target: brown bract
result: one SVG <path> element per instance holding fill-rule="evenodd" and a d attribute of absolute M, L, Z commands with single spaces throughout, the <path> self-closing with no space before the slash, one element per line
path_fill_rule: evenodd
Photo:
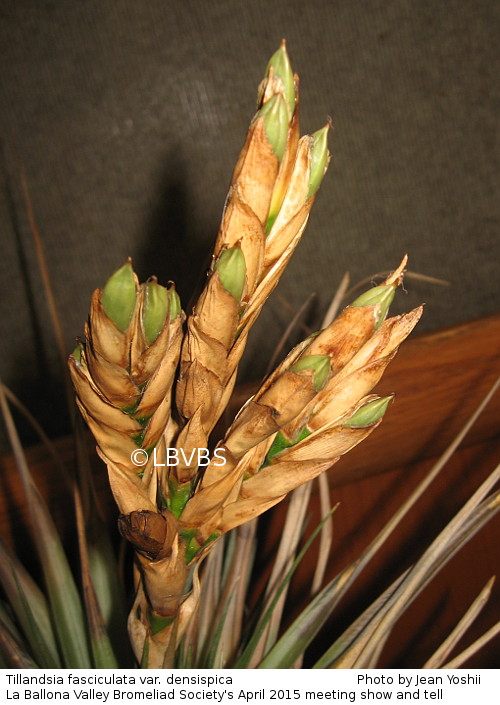
<path fill-rule="evenodd" d="M 272 263 L 276 261 L 290 243 L 296 233 L 307 219 L 314 199 L 308 199 L 309 183 L 311 164 L 311 154 L 312 138 L 307 135 L 299 139 L 297 152 L 294 160 L 290 167 L 287 182 L 283 184 L 283 198 L 280 209 L 266 240 L 265 269 L 269 268 Z"/>
<path fill-rule="evenodd" d="M 216 422 L 213 411 L 217 405 L 222 391 L 228 380 L 227 357 L 235 336 L 238 319 L 239 302 L 221 285 L 218 273 L 214 271 L 211 275 L 207 284 L 193 313 L 188 320 L 188 327 L 181 353 L 181 362 L 179 379 L 177 384 L 176 397 L 177 407 L 184 418 L 189 419 L 200 409 L 200 422 L 205 431 L 205 441 Z M 207 446 L 205 442 L 201 447 Z"/>
<path fill-rule="evenodd" d="M 299 112 L 298 108 L 299 104 L 299 77 L 295 74 L 295 94 L 296 96 L 295 109 L 291 119 L 284 153 L 280 165 L 278 175 L 275 182 L 270 207 L 270 212 L 278 212 L 281 208 L 288 186 L 294 166 L 300 137 L 299 116 Z"/>
<path fill-rule="evenodd" d="M 251 123 L 245 143 L 233 173 L 232 186 L 236 187 L 242 201 L 249 205 L 261 223 L 265 224 L 268 213 L 275 182 L 279 171 L 279 160 L 273 151 L 266 134 L 263 117 L 257 115 Z"/>
<path fill-rule="evenodd" d="M 243 201 L 236 185 L 230 189 L 221 225 L 214 250 L 214 258 L 217 258 L 224 248 L 229 248 L 239 245 L 244 255 L 246 267 L 246 292 L 244 298 L 248 297 L 254 290 L 262 271 L 264 259 L 265 237 L 263 226 L 257 215 L 250 206 Z"/>

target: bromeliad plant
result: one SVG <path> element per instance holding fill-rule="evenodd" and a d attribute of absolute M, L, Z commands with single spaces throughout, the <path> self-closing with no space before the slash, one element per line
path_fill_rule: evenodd
<path fill-rule="evenodd" d="M 186 317 L 173 284 L 165 289 L 154 277 L 140 285 L 129 260 L 93 296 L 84 335 L 68 360 L 78 407 L 95 438 L 119 512 L 118 530 L 134 546 L 134 603 L 128 619 L 128 631 L 136 661 L 147 668 L 181 666 L 290 667 L 297 663 L 326 617 L 373 554 L 378 542 L 317 595 L 286 633 L 280 637 L 280 621 L 288 583 L 305 547 L 294 560 L 311 483 L 379 425 L 392 397 L 379 398 L 371 393 L 402 341 L 410 334 L 422 314 L 421 306 L 406 315 L 387 318 L 389 307 L 404 274 L 406 259 L 381 283 L 355 299 L 333 322 L 295 347 L 245 404 L 221 438 L 213 440 L 213 431 L 229 402 L 249 332 L 299 242 L 329 161 L 327 125 L 312 135 L 299 137 L 298 86 L 283 43 L 270 61 L 258 95 L 258 107 L 234 171 L 205 286 L 192 311 Z M 59 550 L 52 554 L 40 538 L 51 608 L 14 558 L 6 558 L 13 569 L 1 572 L 23 632 L 33 643 L 29 649 L 6 611 L 2 616 L 4 653 L 25 660 L 18 665 L 115 666 L 121 663 L 115 646 L 122 641 L 115 568 L 94 521 L 85 524 L 84 513 L 92 513 L 92 503 L 75 493 L 88 627 L 68 567 L 57 577 L 65 560 Z M 396 617 L 437 569 L 461 544 L 450 528 L 445 539 L 383 594 L 372 609 L 318 661 L 317 667 L 373 665 Z M 263 605 L 249 633 L 243 635 L 243 619 L 255 540 L 255 518 L 291 494 L 290 513 Z M 34 513 L 56 546 L 55 533 L 23 467 L 23 477 Z M 474 529 L 496 510 L 498 496 L 486 512 L 479 495 L 466 514 Z M 396 523 L 396 518 L 378 538 L 379 545 Z M 65 581 L 66 598 L 61 599 L 60 579 Z M 51 626 L 55 609 L 55 632 Z"/>
<path fill-rule="evenodd" d="M 98 451 L 108 468 L 110 483 L 120 511 L 119 530 L 136 548 L 137 596 L 128 622 L 135 654 L 141 661 L 146 647 L 148 665 L 161 667 L 174 630 L 180 641 L 197 606 L 197 595 L 192 588 L 193 574 L 219 537 L 272 507 L 294 489 L 317 476 L 371 432 L 381 418 L 389 400 L 367 397 L 400 343 L 417 323 L 421 310 L 383 322 L 403 272 L 404 264 L 382 284 L 355 301 L 327 328 L 296 347 L 240 411 L 207 466 L 200 466 L 200 449 L 208 449 L 210 434 L 228 403 L 250 329 L 299 242 L 329 160 L 327 144 L 328 125 L 311 136 L 299 137 L 297 80 L 292 73 L 284 45 L 270 61 L 260 92 L 258 108 L 233 175 L 206 285 L 186 322 L 175 288 L 165 289 L 153 279 L 140 287 L 129 261 L 109 279 L 104 288 L 95 292 L 84 340 L 69 359 L 78 405 L 98 443 Z M 170 463 L 173 447 L 178 464 Z"/>

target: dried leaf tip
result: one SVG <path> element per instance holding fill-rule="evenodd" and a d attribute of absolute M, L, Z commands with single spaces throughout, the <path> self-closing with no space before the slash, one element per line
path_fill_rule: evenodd
<path fill-rule="evenodd" d="M 122 331 L 126 331 L 131 321 L 135 309 L 137 294 L 136 278 L 134 274 L 130 259 L 108 279 L 101 293 L 101 301 L 105 313 L 115 324 Z"/>
<path fill-rule="evenodd" d="M 311 198 L 317 191 L 321 183 L 327 168 L 329 159 L 328 140 L 328 132 L 330 128 L 329 123 L 311 135 L 312 140 L 311 147 L 311 166 L 310 170 L 308 198 Z"/>
<path fill-rule="evenodd" d="M 266 136 L 276 157 L 281 161 L 285 150 L 289 126 L 289 118 L 287 105 L 285 100 L 280 94 L 276 94 L 262 106 L 258 116 L 264 117 L 264 125 Z"/>
<path fill-rule="evenodd" d="M 238 247 L 234 247 L 226 250 L 221 254 L 216 263 L 215 268 L 218 273 L 222 286 L 240 303 L 245 283 L 246 271 L 246 265 L 244 256 L 242 250 Z"/>
<path fill-rule="evenodd" d="M 372 400 L 360 407 L 350 418 L 344 425 L 353 428 L 364 428 L 372 426 L 382 419 L 386 411 L 389 404 L 392 400 L 394 396 L 389 396 Z"/>
<path fill-rule="evenodd" d="M 283 92 L 289 112 L 290 120 L 295 108 L 295 102 L 296 98 L 295 91 L 295 82 L 288 55 L 286 48 L 286 43 L 283 39 L 280 47 L 273 55 L 269 61 L 266 71 L 266 76 L 268 78 L 272 69 L 273 76 L 279 79 L 283 85 Z"/>
<path fill-rule="evenodd" d="M 384 283 L 388 285 L 393 285 L 396 287 L 400 285 L 403 280 L 406 267 L 408 260 L 408 256 L 405 254 L 400 264 L 397 269 L 392 272 L 387 278 Z"/>
<path fill-rule="evenodd" d="M 328 378 L 330 371 L 330 359 L 328 355 L 311 355 L 301 358 L 290 367 L 291 372 L 298 372 L 306 370 L 310 370 L 313 371 L 313 381 L 314 391 L 319 392 L 324 386 Z"/>

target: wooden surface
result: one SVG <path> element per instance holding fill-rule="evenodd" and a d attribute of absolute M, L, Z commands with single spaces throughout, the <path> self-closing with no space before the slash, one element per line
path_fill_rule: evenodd
<path fill-rule="evenodd" d="M 500 314 L 452 329 L 410 339 L 402 347 L 376 391 L 380 393 L 396 392 L 396 398 L 378 431 L 338 463 L 329 473 L 333 501 L 341 503 L 335 517 L 335 536 L 329 567 L 330 576 L 355 557 L 408 494 L 472 413 L 500 373 Z M 500 460 L 500 391 L 490 404 L 445 470 L 384 549 L 376 564 L 368 568 L 329 628 L 332 636 L 364 607 L 375 589 L 382 588 L 416 557 Z M 451 563 L 410 609 L 384 652 L 384 664 L 418 667 L 462 614 L 490 576 L 500 572 L 500 520 L 498 516 Z M 6 540 L 19 546 L 30 540 L 25 526 L 26 509 L 12 456 L 0 458 L 0 532 Z M 63 534 L 70 535 L 72 524 L 71 504 L 46 449 L 37 446 L 27 452 L 30 466 L 43 494 L 48 498 L 53 515 Z M 471 633 L 469 641 L 500 618 L 500 591 L 496 585 L 493 596 Z M 112 525 L 116 515 L 107 484 L 105 469 L 96 458 L 96 481 Z M 486 667 L 499 666 L 500 638 L 470 664 Z M 283 509 L 279 509 L 267 519 L 267 546 L 270 553 L 279 534 Z M 310 563 L 306 562 L 299 574 L 289 614 L 306 594 Z M 60 459 L 71 464 L 73 451 L 71 439 L 63 438 L 55 443 Z M 239 389 L 239 397 L 244 400 L 251 390 Z M 315 526 L 314 508 L 318 499 L 313 497 L 313 516 L 309 526 Z"/>
<path fill-rule="evenodd" d="M 380 551 L 375 561 L 368 566 L 350 589 L 348 597 L 342 602 L 328 621 L 322 642 L 324 649 L 395 579 L 420 556 L 423 551 L 500 461 L 499 443 L 488 441 L 460 449 Z M 500 513 L 458 553 L 402 617 L 384 651 L 382 663 L 387 667 L 421 667 L 460 618 L 491 576 L 496 574 L 500 579 Z M 333 540 L 327 574 L 329 580 L 360 554 L 434 464 L 431 459 L 410 466 L 397 468 L 332 488 L 330 501 L 338 506 L 333 518 Z M 313 546 L 297 573 L 287 611 L 290 620 L 307 598 L 318 548 Z M 460 646 L 464 648 L 500 619 L 500 586 L 497 581 L 489 602 Z M 264 559 L 270 558 L 279 539 L 286 507 L 279 505 L 270 516 L 265 529 L 267 551 Z M 467 665 L 471 667 L 500 667 L 500 635 Z M 318 496 L 313 493 L 307 535 L 320 520 Z"/>

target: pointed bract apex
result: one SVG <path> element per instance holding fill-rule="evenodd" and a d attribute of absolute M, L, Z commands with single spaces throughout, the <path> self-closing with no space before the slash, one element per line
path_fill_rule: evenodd
<path fill-rule="evenodd" d="M 396 287 L 393 285 L 379 285 L 365 292 L 356 299 L 351 305 L 353 307 L 378 306 L 376 328 L 378 328 L 385 319 L 391 304 L 394 298 Z"/>
<path fill-rule="evenodd" d="M 402 283 L 404 276 L 408 259 L 408 256 L 405 254 L 400 264 L 397 269 L 388 276 L 384 283 L 384 284 L 388 285 L 392 285 L 396 287 Z"/>
<path fill-rule="evenodd" d="M 240 247 L 236 246 L 228 249 L 222 252 L 215 265 L 215 269 L 218 273 L 221 285 L 240 303 L 245 283 L 246 271 L 246 265 L 244 256 Z"/>
<path fill-rule="evenodd" d="M 373 306 L 379 305 L 377 316 L 376 329 L 382 324 L 386 317 L 390 306 L 394 298 L 397 287 L 402 283 L 408 258 L 406 254 L 401 263 L 396 270 L 389 275 L 382 284 L 374 287 L 360 295 L 351 305 L 352 307 Z"/>
<path fill-rule="evenodd" d="M 296 99 L 294 78 L 286 48 L 286 43 L 284 38 L 279 48 L 273 55 L 269 61 L 266 71 L 266 77 L 269 78 L 272 71 L 272 76 L 280 80 L 283 85 L 283 93 L 286 100 L 290 119 L 295 109 L 295 103 Z"/>
<path fill-rule="evenodd" d="M 311 163 L 309 181 L 309 187 L 308 198 L 312 197 L 318 189 L 326 172 L 329 160 L 328 139 L 328 133 L 331 125 L 328 123 L 324 127 L 311 135 L 312 140 L 311 151 Z"/>
<path fill-rule="evenodd" d="M 173 321 L 176 317 L 181 315 L 182 311 L 182 307 L 180 298 L 173 283 L 171 287 L 168 291 L 169 299 L 169 303 L 170 307 L 169 312 L 170 321 Z"/>
<path fill-rule="evenodd" d="M 264 104 L 259 112 L 259 116 L 263 116 L 266 136 L 276 157 L 281 161 L 285 150 L 287 139 L 289 124 L 289 118 L 287 106 L 284 98 L 280 94 L 276 94 L 268 101 Z"/>
<path fill-rule="evenodd" d="M 144 301 L 142 311 L 142 323 L 145 336 L 148 343 L 151 344 L 155 341 L 164 327 L 169 307 L 169 297 L 167 289 L 159 285 L 156 280 L 151 280 L 144 285 Z"/>
<path fill-rule="evenodd" d="M 306 370 L 310 370 L 314 372 L 313 383 L 315 391 L 318 392 L 323 388 L 328 378 L 330 371 L 330 359 L 328 355 L 309 355 L 300 359 L 290 367 L 290 371 L 294 372 L 298 372 Z"/>
<path fill-rule="evenodd" d="M 74 358 L 77 363 L 77 364 L 81 364 L 82 353 L 84 348 L 83 349 L 83 345 L 80 341 L 71 354 L 70 357 Z"/>
<path fill-rule="evenodd" d="M 132 268 L 131 260 L 129 259 L 123 266 L 111 275 L 101 292 L 101 301 L 105 314 L 111 319 L 118 329 L 124 332 L 128 329 L 134 313 L 137 296 L 137 280 Z"/>
<path fill-rule="evenodd" d="M 366 428 L 372 426 L 382 419 L 386 411 L 389 404 L 393 399 L 393 394 L 386 397 L 374 399 L 359 407 L 355 413 L 343 425 L 353 428 Z"/>

